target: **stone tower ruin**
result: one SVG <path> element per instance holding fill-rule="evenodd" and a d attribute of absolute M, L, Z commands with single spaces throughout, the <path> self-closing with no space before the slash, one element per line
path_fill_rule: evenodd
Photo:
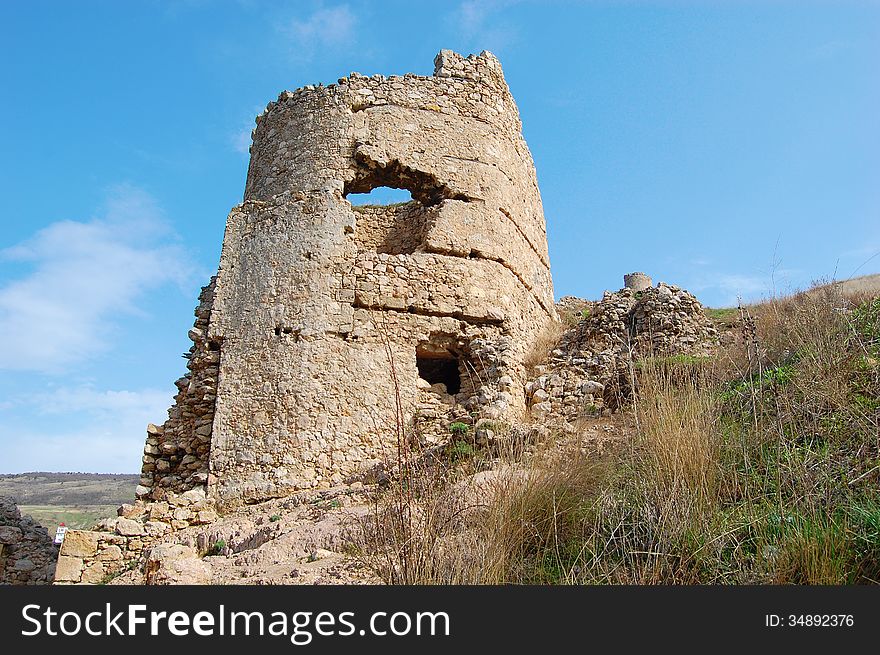
<path fill-rule="evenodd" d="M 634 272 L 624 275 L 624 288 L 632 289 L 633 291 L 640 292 L 652 287 L 652 282 L 651 277 L 642 272 Z"/>
<path fill-rule="evenodd" d="M 254 501 L 353 479 L 393 456 L 400 437 L 446 431 L 451 416 L 513 421 L 526 411 L 523 361 L 539 332 L 556 319 L 543 212 L 533 161 L 522 135 L 519 115 L 497 59 L 488 52 L 466 57 L 444 50 L 436 57 L 434 76 L 350 76 L 328 86 L 309 86 L 283 94 L 257 118 L 244 199 L 228 216 L 218 273 L 201 294 L 187 375 L 177 382 L 179 393 L 164 426 L 149 426 L 139 498 L 154 499 L 204 486 L 209 497 L 231 503 Z M 410 190 L 412 202 L 383 206 L 353 206 L 346 197 L 379 187 Z"/>

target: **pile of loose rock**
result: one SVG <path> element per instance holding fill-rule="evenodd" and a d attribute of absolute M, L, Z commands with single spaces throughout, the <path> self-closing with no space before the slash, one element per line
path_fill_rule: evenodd
<path fill-rule="evenodd" d="M 717 331 L 705 314 L 701 303 L 686 290 L 662 282 L 655 287 L 649 286 L 640 290 L 625 288 L 615 292 L 606 292 L 600 302 L 582 305 L 578 311 L 582 318 L 576 326 L 565 333 L 545 364 L 537 367 L 538 377 L 527 383 L 525 389 L 532 415 L 545 421 L 559 418 L 569 422 L 581 417 L 609 411 L 618 405 L 621 388 L 631 374 L 633 362 L 641 358 L 683 355 L 702 357 L 710 354 L 719 341 Z M 567 297 L 565 308 L 576 306 L 575 299 Z"/>
<path fill-rule="evenodd" d="M 12 498 L 0 497 L 0 584 L 23 585 L 50 584 L 53 579 L 58 551 L 46 529 L 37 523 L 29 516 L 22 517 L 18 508 Z"/>
<path fill-rule="evenodd" d="M 569 350 L 597 352 L 610 349 L 629 351 L 638 356 L 665 356 L 683 353 L 698 356 L 708 355 L 717 343 L 717 331 L 705 314 L 701 303 L 685 289 L 662 283 L 638 292 L 626 287 L 615 293 L 606 292 L 601 301 L 595 304 L 567 344 Z"/>

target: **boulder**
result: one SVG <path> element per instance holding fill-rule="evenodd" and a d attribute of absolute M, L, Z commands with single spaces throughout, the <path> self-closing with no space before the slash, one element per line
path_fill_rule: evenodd
<path fill-rule="evenodd" d="M 55 575 L 55 580 L 59 582 L 80 582 L 83 568 L 83 560 L 75 557 L 59 556 L 56 566 Z"/>
<path fill-rule="evenodd" d="M 118 534 L 124 536 L 140 536 L 145 534 L 143 525 L 137 521 L 122 517 L 117 519 L 115 529 Z"/>
<path fill-rule="evenodd" d="M 146 565 L 146 585 L 192 584 L 211 584 L 211 575 L 209 565 L 199 559 L 197 553 L 192 547 L 180 544 L 162 544 L 152 548 L 149 554 Z"/>
<path fill-rule="evenodd" d="M 65 556 L 83 558 L 88 558 L 94 556 L 97 551 L 99 533 L 90 531 L 71 530 L 66 533 L 61 547 L 60 554 Z"/>

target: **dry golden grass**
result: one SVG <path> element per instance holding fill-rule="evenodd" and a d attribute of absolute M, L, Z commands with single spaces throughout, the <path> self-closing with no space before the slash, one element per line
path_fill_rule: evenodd
<path fill-rule="evenodd" d="M 560 340 L 568 328 L 563 322 L 557 321 L 549 321 L 538 335 L 524 358 L 524 364 L 529 375 L 533 374 L 536 366 L 546 362 L 549 355 L 552 351 L 558 345 Z"/>
<path fill-rule="evenodd" d="M 700 503 L 709 502 L 715 497 L 718 459 L 717 426 L 717 402 L 713 395 L 705 391 L 706 382 L 702 373 L 698 370 L 691 376 L 677 376 L 667 367 L 659 367 L 650 360 L 646 361 L 640 369 L 639 392 L 633 403 L 638 423 L 636 446 L 644 449 L 643 458 L 647 468 L 645 474 L 651 477 L 658 493 L 670 497 L 682 492 Z"/>

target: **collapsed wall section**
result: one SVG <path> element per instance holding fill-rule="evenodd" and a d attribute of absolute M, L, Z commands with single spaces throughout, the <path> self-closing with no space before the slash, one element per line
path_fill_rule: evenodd
<path fill-rule="evenodd" d="M 169 411 L 169 417 L 162 426 L 150 424 L 147 429 L 147 439 L 143 453 L 141 478 L 135 494 L 141 499 L 163 500 L 169 492 L 178 493 L 206 484 L 208 477 L 208 463 L 220 360 L 220 344 L 209 340 L 207 336 L 213 301 L 216 278 L 214 277 L 201 291 L 195 312 L 196 320 L 188 335 L 194 344 L 186 354 L 188 373 L 174 383 L 178 390 L 174 405 Z"/>

